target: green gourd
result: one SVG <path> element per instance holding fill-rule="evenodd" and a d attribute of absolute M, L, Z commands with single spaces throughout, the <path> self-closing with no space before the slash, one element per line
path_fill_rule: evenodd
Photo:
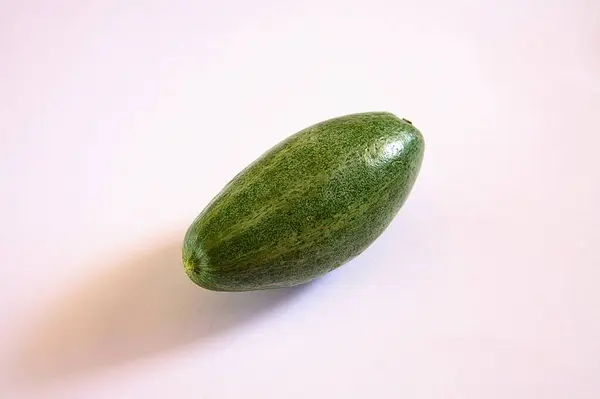
<path fill-rule="evenodd" d="M 244 291 L 288 287 L 306 283 L 335 269 L 360 254 L 386 229 L 409 195 L 421 166 L 425 143 L 420 132 L 408 121 L 387 112 L 370 112 L 342 116 L 318 123 L 292 135 L 268 151 L 233 178 L 191 224 L 184 238 L 182 255 L 187 275 L 199 286 L 216 291 Z"/>

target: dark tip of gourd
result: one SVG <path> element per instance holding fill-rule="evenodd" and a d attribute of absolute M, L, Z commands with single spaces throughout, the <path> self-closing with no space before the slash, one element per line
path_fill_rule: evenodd
<path fill-rule="evenodd" d="M 402 120 L 412 125 L 412 122 L 410 120 L 403 118 L 402 119 Z"/>

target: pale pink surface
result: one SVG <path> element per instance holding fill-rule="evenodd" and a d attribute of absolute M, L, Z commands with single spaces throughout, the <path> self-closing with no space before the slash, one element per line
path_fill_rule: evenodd
<path fill-rule="evenodd" d="M 597 399 L 600 395 L 600 252 L 600 116 L 600 4 L 596 1 L 308 1 L 289 4 L 279 1 L 4 1 L 0 13 L 0 320 L 1 398 L 324 398 Z M 370 110 L 387 110 L 409 119 L 423 132 L 427 145 L 423 169 L 410 199 L 388 231 L 362 256 L 311 286 L 292 291 L 235 295 L 207 293 L 188 281 L 179 262 L 179 246 L 187 225 L 229 179 L 270 146 L 303 127 L 329 117 Z"/>

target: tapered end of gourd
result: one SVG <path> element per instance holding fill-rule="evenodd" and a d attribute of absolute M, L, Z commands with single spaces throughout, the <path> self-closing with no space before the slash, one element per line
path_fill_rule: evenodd
<path fill-rule="evenodd" d="M 182 258 L 185 271 L 187 275 L 194 283 L 203 288 L 214 291 L 222 291 L 214 282 L 211 276 L 211 270 L 209 264 L 209 260 L 202 250 L 193 249 L 191 245 L 188 245 L 187 239 L 184 243 L 182 253 Z"/>

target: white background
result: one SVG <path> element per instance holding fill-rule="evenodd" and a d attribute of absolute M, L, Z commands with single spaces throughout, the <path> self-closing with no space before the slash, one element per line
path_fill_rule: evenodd
<path fill-rule="evenodd" d="M 6 1 L 0 2 L 0 381 L 2 398 L 445 398 L 538 398 L 597 399 L 600 395 L 600 4 L 597 0 L 421 1 L 86 1 Z M 189 223 L 232 176 L 274 144 L 310 124 L 346 113 L 385 110 L 409 119 L 423 132 L 427 145 L 422 172 L 407 203 L 387 231 L 362 256 L 313 284 L 293 290 L 238 294 L 211 293 L 193 285 L 183 273 L 179 247 Z"/>

